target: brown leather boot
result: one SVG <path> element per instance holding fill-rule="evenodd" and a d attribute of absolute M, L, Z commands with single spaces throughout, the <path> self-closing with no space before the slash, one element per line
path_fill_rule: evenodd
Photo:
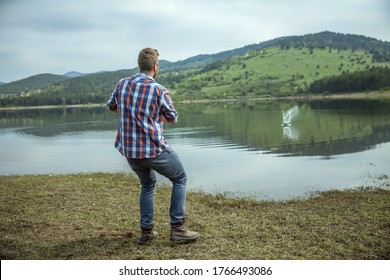
<path fill-rule="evenodd" d="M 199 237 L 199 233 L 194 231 L 189 231 L 186 226 L 185 224 L 185 220 L 184 220 L 179 223 L 175 224 L 171 224 L 171 228 L 170 239 L 172 241 L 191 241 L 195 240 Z"/>
<path fill-rule="evenodd" d="M 138 241 L 138 244 L 141 245 L 145 245 L 158 236 L 158 232 L 154 231 L 153 230 L 153 226 L 150 228 L 141 228 L 141 235 Z"/>

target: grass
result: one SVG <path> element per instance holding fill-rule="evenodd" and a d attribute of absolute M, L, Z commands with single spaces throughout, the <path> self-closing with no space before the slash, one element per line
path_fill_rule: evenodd
<path fill-rule="evenodd" d="M 0 177 L 1 204 L 0 241 L 1 259 L 193 259 L 197 260 L 224 259 L 390 259 L 390 190 L 377 188 L 326 192 L 318 196 L 303 200 L 279 201 L 258 201 L 228 198 L 221 195 L 214 196 L 202 193 L 188 193 L 187 200 L 188 225 L 192 229 L 200 232 L 202 237 L 197 241 L 189 244 L 169 243 L 169 220 L 168 216 L 171 187 L 159 186 L 156 193 L 155 229 L 161 234 L 157 240 L 147 246 L 135 245 L 139 235 L 139 207 L 138 203 L 139 189 L 138 182 L 132 175 L 95 173 L 97 174 L 7 176 Z"/>

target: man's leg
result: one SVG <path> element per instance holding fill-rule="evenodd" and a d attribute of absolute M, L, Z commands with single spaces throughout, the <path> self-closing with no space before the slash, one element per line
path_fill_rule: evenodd
<path fill-rule="evenodd" d="M 180 241 L 184 240 L 189 241 L 197 239 L 200 235 L 196 232 L 188 230 L 185 224 L 185 213 L 186 195 L 187 177 L 182 163 L 179 157 L 172 149 L 169 149 L 159 156 L 151 160 L 151 162 L 149 166 L 157 172 L 166 177 L 171 181 L 173 185 L 171 197 L 170 213 L 171 223 L 171 233 L 170 238 L 171 240 Z"/>
<path fill-rule="evenodd" d="M 173 186 L 172 191 L 171 198 L 170 213 L 171 223 L 179 223 L 185 219 L 186 190 L 187 182 L 187 176 L 182 163 L 180 159 L 175 152 L 171 148 L 157 157 L 150 160 L 148 166 L 171 181 Z"/>
<path fill-rule="evenodd" d="M 157 237 L 158 233 L 153 230 L 154 208 L 154 195 L 156 183 L 156 179 L 154 171 L 146 166 L 146 168 L 143 159 L 127 159 L 129 164 L 132 169 L 138 176 L 141 184 L 140 201 L 140 225 L 142 234 L 138 242 L 141 246 L 145 244 L 153 238 Z"/>

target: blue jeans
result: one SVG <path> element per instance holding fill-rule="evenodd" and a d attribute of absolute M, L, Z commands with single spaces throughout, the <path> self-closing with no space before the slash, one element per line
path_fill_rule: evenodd
<path fill-rule="evenodd" d="M 136 159 L 128 158 L 127 160 L 131 168 L 138 176 L 141 184 L 140 203 L 140 224 L 141 228 L 149 228 L 153 225 L 154 209 L 154 195 L 156 184 L 156 178 L 155 171 L 169 179 L 173 185 L 171 197 L 170 212 L 170 222 L 173 224 L 181 222 L 185 217 L 186 190 L 187 178 L 182 162 L 174 151 L 170 147 L 160 155 L 154 158 L 140 159 Z"/>

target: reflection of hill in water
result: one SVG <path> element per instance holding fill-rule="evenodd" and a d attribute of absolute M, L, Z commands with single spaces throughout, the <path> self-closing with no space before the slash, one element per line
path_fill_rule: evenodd
<path fill-rule="evenodd" d="M 369 149 L 378 144 L 390 141 L 390 102 L 346 100 L 348 101 L 283 102 L 263 102 L 192 104 L 176 104 L 180 116 L 179 123 L 174 126 L 166 125 L 166 138 L 192 145 L 207 147 L 237 148 L 252 151 L 259 151 L 286 155 L 321 156 L 328 158 L 333 155 L 357 152 Z M 0 127 L 5 128 L 17 128 L 17 133 L 21 134 L 45 137 L 51 137 L 63 134 L 82 133 L 86 131 L 115 131 L 117 127 L 117 116 L 102 108 L 86 108 L 42 110 L 0 111 Z M 295 105 L 299 106 L 299 113 L 289 127 L 282 127 L 282 113 Z"/>
<path fill-rule="evenodd" d="M 390 103 L 375 101 L 365 101 L 348 100 L 340 101 L 286 102 L 223 103 L 219 104 L 197 105 L 183 108 L 182 125 L 186 127 L 212 126 L 215 131 L 215 135 L 234 143 L 238 146 L 253 151 L 262 151 L 268 153 L 275 153 L 287 155 L 318 156 L 329 157 L 333 155 L 357 152 L 369 149 L 378 144 L 390 141 Z M 290 126 L 286 127 L 281 126 L 283 112 L 295 105 L 299 105 L 299 113 Z"/>
<path fill-rule="evenodd" d="M 367 136 L 359 138 L 341 139 L 325 141 L 319 141 L 317 142 L 313 141 L 306 143 L 287 144 L 271 152 L 294 156 L 300 155 L 305 156 L 324 156 L 325 158 L 329 158 L 334 155 L 352 153 L 366 150 L 370 149 L 376 145 L 381 143 L 385 143 L 390 141 L 390 125 L 374 128 L 371 134 Z"/>
<path fill-rule="evenodd" d="M 0 111 L 1 118 L 0 123 L 0 128 L 17 128 L 17 133 L 22 134 L 43 137 L 52 137 L 64 134 L 81 133 L 85 131 L 105 131 L 114 130 L 116 126 L 115 116 L 102 107 L 100 108 L 74 108 L 52 109 L 39 109 L 7 111 Z"/>
<path fill-rule="evenodd" d="M 57 124 L 49 124 L 38 126 L 33 126 L 25 128 L 18 130 L 18 134 L 23 135 L 30 135 L 42 137 L 52 137 L 63 134 L 71 134 L 82 133 L 88 131 L 102 131 L 111 130 L 113 126 L 111 121 L 83 121 L 85 122 L 80 121 L 80 122 L 69 123 Z"/>

